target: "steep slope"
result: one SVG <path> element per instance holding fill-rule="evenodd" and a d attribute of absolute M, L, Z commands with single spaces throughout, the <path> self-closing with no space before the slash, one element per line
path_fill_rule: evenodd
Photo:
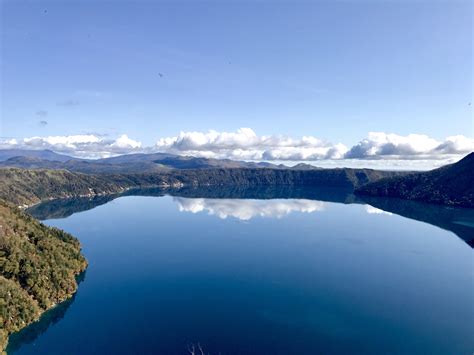
<path fill-rule="evenodd" d="M 404 176 L 382 179 L 376 182 L 360 187 L 356 190 L 356 194 L 364 195 L 394 197 L 411 200 L 414 200 L 446 205 L 466 207 L 474 207 L 474 153 L 471 153 L 464 158 L 456 163 L 426 172 L 420 173 L 414 173 Z"/>
<path fill-rule="evenodd" d="M 70 297 L 76 291 L 77 287 L 75 276 L 86 269 L 87 263 L 82 255 L 79 242 L 72 236 L 58 229 L 47 227 L 28 215 L 0 200 L 0 321 L 2 325 L 0 329 L 0 351 L 5 348 L 8 335 L 19 330 L 39 318 L 41 313 Z"/>

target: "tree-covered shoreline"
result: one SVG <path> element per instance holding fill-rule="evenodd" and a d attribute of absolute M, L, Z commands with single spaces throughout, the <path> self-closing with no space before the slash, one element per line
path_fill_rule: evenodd
<path fill-rule="evenodd" d="M 0 199 L 0 316 L 2 326 L 0 330 L 0 349 L 5 349 L 10 334 L 19 330 L 39 319 L 42 313 L 69 298 L 76 292 L 77 288 L 76 276 L 87 268 L 87 261 L 81 253 L 81 247 L 79 241 L 71 235 L 59 229 L 46 226 L 27 214 Z"/>
<path fill-rule="evenodd" d="M 61 198 L 98 196 L 116 194 L 135 188 L 150 188 L 157 187 L 166 188 L 218 186 L 237 187 L 280 186 L 313 186 L 335 187 L 353 189 L 367 183 L 387 177 L 407 174 L 403 172 L 383 171 L 368 169 L 325 169 L 303 170 L 292 169 L 242 168 L 178 169 L 154 173 L 106 174 L 87 174 L 61 170 L 30 169 L 12 168 L 0 168 L 0 198 L 19 206 L 30 206 L 43 201 Z"/>

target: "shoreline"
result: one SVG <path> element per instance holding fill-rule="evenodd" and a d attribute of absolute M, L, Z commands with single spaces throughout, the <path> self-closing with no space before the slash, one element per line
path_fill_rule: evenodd
<path fill-rule="evenodd" d="M 21 332 L 28 328 L 28 327 L 37 325 L 41 322 L 45 320 L 44 318 L 49 315 L 48 313 L 54 312 L 75 298 L 79 290 L 79 285 L 83 280 L 83 276 L 87 271 L 88 263 L 84 269 L 84 270 L 75 275 L 77 286 L 76 290 L 72 293 L 62 300 L 39 313 L 36 319 L 31 322 L 26 324 L 21 328 L 14 332 L 9 334 L 6 339 L 6 344 L 0 344 L 0 349 L 2 349 L 2 354 L 8 354 L 8 348 L 12 346 L 12 344 L 10 341 L 11 336 L 17 335 Z"/>
<path fill-rule="evenodd" d="M 0 200 L 0 235 L 3 248 L 6 254 L 5 263 L 0 276 L 1 286 L 0 290 L 4 309 L 2 316 L 2 328 L 0 332 L 0 353 L 5 353 L 11 335 L 38 321 L 44 313 L 56 307 L 74 296 L 78 289 L 78 278 L 88 267 L 88 262 L 83 253 L 80 241 L 69 233 L 63 230 L 45 225 L 41 221 L 6 201 Z M 56 275 L 50 274 L 57 271 Z"/>

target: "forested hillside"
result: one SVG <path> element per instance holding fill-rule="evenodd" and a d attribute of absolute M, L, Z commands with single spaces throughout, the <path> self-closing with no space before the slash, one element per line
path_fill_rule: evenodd
<path fill-rule="evenodd" d="M 82 255 L 79 241 L 69 234 L 58 229 L 45 226 L 32 217 L 0 200 L 0 322 L 2 326 L 0 330 L 0 349 L 5 349 L 8 335 L 24 327 L 30 323 L 38 319 L 41 313 L 70 297 L 77 289 L 76 275 L 85 270 L 88 264 Z"/>
<path fill-rule="evenodd" d="M 95 175 L 69 172 L 64 170 L 49 170 L 39 169 L 31 170 L 15 168 L 2 168 L 0 172 L 0 197 L 17 205 L 30 205 L 46 199 L 113 194 L 119 193 L 131 188 L 159 187 L 204 186 L 306 186 L 355 188 L 384 177 L 405 174 L 400 172 L 379 171 L 368 169 L 325 169 L 303 170 L 294 169 L 242 168 L 230 169 L 226 168 L 200 169 L 173 169 L 161 172 L 151 173 L 119 174 L 99 174 Z"/>
<path fill-rule="evenodd" d="M 367 185 L 363 186 L 356 190 L 356 194 L 386 197 L 394 197 L 406 199 L 453 206 L 470 207 L 474 207 L 474 152 L 470 154 L 456 163 L 426 172 L 409 174 L 409 175 L 383 179 Z"/>
<path fill-rule="evenodd" d="M 123 191 L 121 186 L 104 178 L 99 178 L 92 175 L 88 175 L 77 173 L 73 173 L 63 170 L 30 170 L 14 168 L 8 168 L 6 169 L 0 169 L 0 198 L 1 198 L 16 205 L 33 204 L 43 200 L 54 198 L 64 198 L 76 196 L 81 196 L 116 193 Z"/>

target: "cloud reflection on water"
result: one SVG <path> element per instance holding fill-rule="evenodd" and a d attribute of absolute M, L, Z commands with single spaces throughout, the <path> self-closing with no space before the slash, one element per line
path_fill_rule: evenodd
<path fill-rule="evenodd" d="M 172 200 L 178 204 L 179 211 L 195 213 L 206 212 L 210 215 L 214 215 L 222 219 L 229 217 L 236 218 L 240 220 L 249 220 L 255 217 L 276 218 L 281 218 L 293 212 L 310 213 L 316 212 L 324 210 L 326 202 L 303 199 L 275 199 L 267 200 L 245 199 L 223 199 L 201 198 L 192 198 L 174 197 Z"/>
<path fill-rule="evenodd" d="M 366 205 L 365 208 L 367 213 L 370 214 L 378 214 L 393 215 L 392 213 L 384 211 L 384 210 L 376 208 L 370 205 Z"/>

